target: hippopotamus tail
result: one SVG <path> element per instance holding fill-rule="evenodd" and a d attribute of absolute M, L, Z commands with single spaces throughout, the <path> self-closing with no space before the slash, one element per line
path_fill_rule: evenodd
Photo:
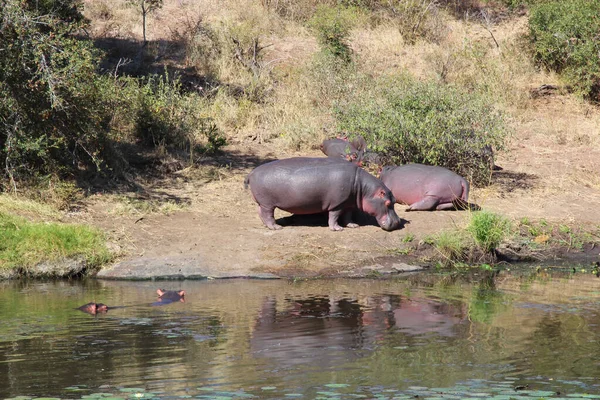
<path fill-rule="evenodd" d="M 465 204 L 468 204 L 469 186 L 469 182 L 464 179 L 463 178 L 461 184 L 463 189 L 462 191 L 461 200 L 464 201 Z"/>

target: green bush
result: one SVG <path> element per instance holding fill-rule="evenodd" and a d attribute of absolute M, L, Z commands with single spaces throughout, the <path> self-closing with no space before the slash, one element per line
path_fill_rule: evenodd
<path fill-rule="evenodd" d="M 600 101 L 600 2 L 585 0 L 558 0 L 537 5 L 532 8 L 529 20 L 529 29 L 530 37 L 533 47 L 533 54 L 536 61 L 547 68 L 561 73 L 565 80 L 579 93 L 585 97 Z"/>
<path fill-rule="evenodd" d="M 74 36 L 82 26 L 83 19 L 78 13 L 78 1 L 57 1 L 31 2 L 15 0 L 5 0 L 0 10 L 0 112 L 0 125 L 5 134 L 0 135 L 0 157 L 4 160 L 3 171 L 12 184 L 22 176 L 52 173 L 69 173 L 79 169 L 98 169 L 110 150 L 106 129 L 110 114 L 101 95 L 105 81 L 96 74 L 98 55 L 90 41 L 79 39 Z"/>
<path fill-rule="evenodd" d="M 477 211 L 472 214 L 467 230 L 472 236 L 476 244 L 483 253 L 490 253 L 494 251 L 505 237 L 508 235 L 511 225 L 509 220 L 502 216 L 486 211 Z"/>
<path fill-rule="evenodd" d="M 408 77 L 388 78 L 374 83 L 366 92 L 358 90 L 346 101 L 338 103 L 335 112 L 340 130 L 362 135 L 367 141 L 371 149 L 382 153 L 389 164 L 419 163 L 444 166 L 463 176 L 468 180 L 477 184 L 488 184 L 491 174 L 491 148 L 502 149 L 508 132 L 504 117 L 481 95 L 464 93 L 455 88 L 431 82 L 421 82 Z"/>
<path fill-rule="evenodd" d="M 182 93 L 180 80 L 176 77 L 172 81 L 166 72 L 163 76 L 155 75 L 149 77 L 139 90 L 139 100 L 136 118 L 136 137 L 147 145 L 171 147 L 204 153 L 216 151 L 225 144 L 225 138 L 217 127 L 208 117 L 204 116 L 204 103 L 198 95 Z"/>
<path fill-rule="evenodd" d="M 315 31 L 317 38 L 323 52 L 344 63 L 348 63 L 352 61 L 352 51 L 348 43 L 350 32 L 358 16 L 356 9 L 352 8 L 339 7 L 333 7 L 322 5 L 317 8 L 315 14 L 309 22 L 309 26 Z"/>

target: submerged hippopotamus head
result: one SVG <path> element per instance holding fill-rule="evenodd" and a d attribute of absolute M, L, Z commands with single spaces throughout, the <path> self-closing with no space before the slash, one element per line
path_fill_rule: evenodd
<path fill-rule="evenodd" d="M 101 313 L 106 313 L 108 310 L 108 306 L 102 303 L 99 303 L 91 302 L 79 307 L 78 308 L 78 309 L 89 314 L 96 315 L 94 314 Z"/>
<path fill-rule="evenodd" d="M 184 295 L 185 297 L 185 290 L 174 291 L 161 289 L 157 289 L 158 301 L 151 305 L 164 305 L 169 304 L 175 302 L 185 302 Z"/>

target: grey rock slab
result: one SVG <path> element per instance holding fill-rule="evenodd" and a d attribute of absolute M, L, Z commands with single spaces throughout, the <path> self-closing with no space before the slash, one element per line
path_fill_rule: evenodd
<path fill-rule="evenodd" d="M 229 265 L 226 269 L 221 267 L 207 264 L 198 256 L 168 256 L 164 257 L 141 257 L 123 261 L 103 269 L 97 274 L 97 278 L 110 279 L 149 280 L 149 279 L 164 280 L 193 279 L 245 278 L 266 279 L 277 279 L 280 277 L 269 273 L 253 272 L 241 266 L 237 267 Z"/>

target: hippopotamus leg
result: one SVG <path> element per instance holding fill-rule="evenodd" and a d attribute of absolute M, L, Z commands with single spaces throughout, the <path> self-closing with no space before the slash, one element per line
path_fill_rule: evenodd
<path fill-rule="evenodd" d="M 329 211 L 328 216 L 328 225 L 331 231 L 341 231 L 344 229 L 339 225 L 338 221 L 344 210 L 332 210 L 334 211 Z"/>
<path fill-rule="evenodd" d="M 274 213 L 275 207 L 270 208 L 259 205 L 258 208 L 258 212 L 260 217 L 263 222 L 269 229 L 274 230 L 279 230 L 283 227 L 275 222 Z"/>
<path fill-rule="evenodd" d="M 348 210 L 342 214 L 342 224 L 347 227 L 350 228 L 357 228 L 360 226 L 356 223 L 352 222 L 352 210 Z"/>
<path fill-rule="evenodd" d="M 439 202 L 439 198 L 434 196 L 425 196 L 423 199 L 417 202 L 410 205 L 405 211 L 429 211 L 434 209 L 438 206 Z"/>

